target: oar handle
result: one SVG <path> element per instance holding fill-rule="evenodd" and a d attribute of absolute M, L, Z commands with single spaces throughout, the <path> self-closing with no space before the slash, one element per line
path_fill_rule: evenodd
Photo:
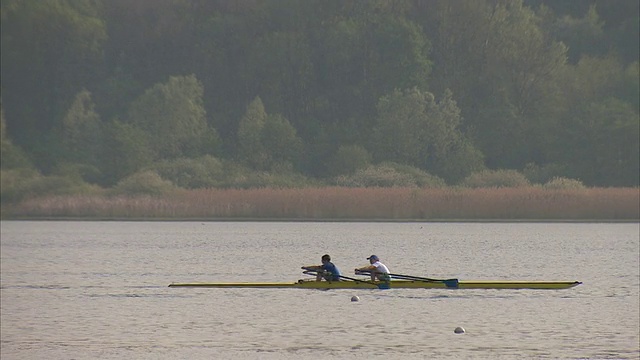
<path fill-rule="evenodd" d="M 345 276 L 341 275 L 339 275 L 340 278 L 352 281 L 377 285 L 377 284 L 374 283 L 370 281 L 362 280 Z M 317 274 L 322 272 L 320 271 L 306 267 L 301 267 L 307 270 L 303 271 L 303 274 L 312 275 L 319 275 Z"/>
<path fill-rule="evenodd" d="M 339 275 L 339 278 L 357 282 L 358 282 L 371 284 L 378 285 L 370 281 L 362 280 L 345 276 L 343 275 Z M 306 270 L 302 273 L 310 275 L 315 275 L 320 271 L 309 267 L 301 267 Z"/>
<path fill-rule="evenodd" d="M 303 269 L 303 274 L 315 276 L 320 275 L 327 275 L 329 272 L 323 269 L 316 267 L 306 267 L 304 266 L 300 268 Z"/>
<path fill-rule="evenodd" d="M 338 277 L 345 279 L 358 282 L 359 282 L 374 284 L 370 281 L 369 281 L 353 278 L 341 275 Z"/>

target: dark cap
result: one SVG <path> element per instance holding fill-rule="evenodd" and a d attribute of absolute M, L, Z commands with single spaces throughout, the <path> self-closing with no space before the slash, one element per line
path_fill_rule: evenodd
<path fill-rule="evenodd" d="M 379 260 L 378 256 L 374 255 L 372 255 L 366 259 L 369 260 L 374 260 L 378 261 Z"/>

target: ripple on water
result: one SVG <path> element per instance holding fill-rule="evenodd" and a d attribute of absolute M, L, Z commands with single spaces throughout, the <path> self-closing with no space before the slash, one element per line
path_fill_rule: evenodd
<path fill-rule="evenodd" d="M 542 224 L 280 223 L 200 223 L 90 222 L 3 222 L 1 242 L 1 325 L 3 359 L 93 359 L 165 359 L 182 358 L 275 359 L 356 358 L 403 359 L 598 358 L 639 359 L 639 323 L 638 224 Z M 173 281 L 296 281 L 300 268 L 328 252 L 342 271 L 361 265 L 370 253 L 377 253 L 394 272 L 441 278 L 579 280 L 585 283 L 572 289 L 553 291 L 519 290 L 354 290 L 314 291 L 299 289 L 183 289 L 166 287 Z M 464 327 L 465 335 L 454 334 L 455 327 Z"/>

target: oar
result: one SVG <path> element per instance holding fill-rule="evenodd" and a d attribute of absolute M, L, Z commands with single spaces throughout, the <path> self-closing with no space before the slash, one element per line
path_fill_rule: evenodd
<path fill-rule="evenodd" d="M 317 275 L 319 271 L 314 269 L 310 269 L 307 267 L 301 267 L 306 270 L 302 272 L 304 273 L 302 274 L 313 275 Z M 347 279 L 352 281 L 361 282 L 370 283 L 374 284 L 372 282 L 348 277 L 341 275 L 339 275 L 340 278 Z"/>
<path fill-rule="evenodd" d="M 345 276 L 341 275 L 339 275 L 340 278 L 358 282 L 362 282 L 367 283 L 374 284 L 374 283 L 370 281 L 362 280 Z M 316 272 L 312 270 L 307 270 L 302 273 L 309 275 L 317 275 L 317 272 Z"/>
<path fill-rule="evenodd" d="M 383 283 L 378 284 L 370 281 L 353 278 L 341 275 L 339 275 L 340 278 L 352 281 L 374 285 L 382 289 L 387 289 L 389 285 L 386 285 Z M 314 275 L 318 274 L 316 270 L 311 270 L 307 268 L 305 268 L 306 270 L 302 273 L 309 275 Z"/>
<path fill-rule="evenodd" d="M 428 282 L 440 282 L 444 283 L 446 287 L 451 288 L 457 288 L 459 283 L 458 279 L 435 279 L 408 275 L 396 274 L 391 274 L 390 272 L 389 276 L 397 278 L 399 279 L 410 280 Z M 370 271 L 364 270 L 359 270 L 358 273 L 361 274 L 370 274 Z"/>
<path fill-rule="evenodd" d="M 303 274 L 314 276 L 321 275 L 325 275 L 324 270 L 321 270 L 311 269 L 307 267 L 302 267 L 303 270 L 304 268 Z"/>
<path fill-rule="evenodd" d="M 376 284 L 370 281 L 358 279 L 345 276 L 341 275 L 339 275 L 339 277 L 345 279 L 353 281 L 367 283 L 372 284 Z"/>
<path fill-rule="evenodd" d="M 407 275 L 397 274 L 388 274 L 391 276 L 399 279 L 412 280 L 428 282 L 440 282 L 444 283 L 446 287 L 453 288 L 457 288 L 459 283 L 458 279 L 436 279 L 421 277 Z"/>
<path fill-rule="evenodd" d="M 340 278 L 341 278 L 357 282 L 369 284 L 373 285 L 379 288 L 380 289 L 390 289 L 390 285 L 389 282 L 382 282 L 376 283 L 371 281 L 363 280 L 358 279 L 344 276 L 339 274 Z"/>

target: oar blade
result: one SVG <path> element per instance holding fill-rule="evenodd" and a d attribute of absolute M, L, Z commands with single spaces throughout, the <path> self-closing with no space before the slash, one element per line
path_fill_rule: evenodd
<path fill-rule="evenodd" d="M 458 279 L 435 279 L 408 275 L 396 274 L 389 274 L 393 277 L 398 279 L 418 281 L 429 282 L 439 282 L 444 283 L 447 288 L 458 288 L 459 283 Z"/>
<path fill-rule="evenodd" d="M 459 280 L 457 279 L 445 279 L 447 280 L 442 280 L 442 281 L 448 289 L 449 288 L 458 288 L 459 282 Z"/>

